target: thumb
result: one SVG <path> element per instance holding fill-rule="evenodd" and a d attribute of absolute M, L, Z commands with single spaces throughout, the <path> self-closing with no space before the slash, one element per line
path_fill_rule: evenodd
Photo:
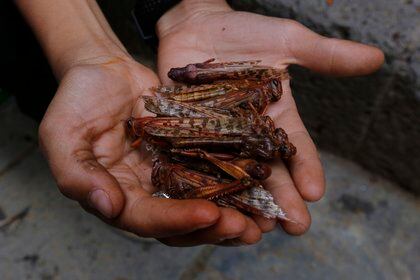
<path fill-rule="evenodd" d="M 46 157 L 60 190 L 65 196 L 82 203 L 86 204 L 95 209 L 107 218 L 114 218 L 119 215 L 124 205 L 124 196 L 117 181 L 102 165 L 98 163 L 92 151 L 89 143 L 82 140 L 65 141 L 62 133 L 52 132 L 46 126 L 41 123 L 39 134 L 41 149 Z"/>
<path fill-rule="evenodd" d="M 378 48 L 346 40 L 329 38 L 319 35 L 297 22 L 292 22 L 287 30 L 289 42 L 289 46 L 296 64 L 300 65 L 320 73 L 329 75 L 342 76 L 365 75 L 374 72 L 380 68 L 384 61 L 384 53 Z"/>

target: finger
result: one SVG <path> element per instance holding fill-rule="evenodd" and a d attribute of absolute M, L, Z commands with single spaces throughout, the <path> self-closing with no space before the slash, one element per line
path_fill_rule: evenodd
<path fill-rule="evenodd" d="M 250 218 L 245 216 L 234 210 L 225 208 L 222 210 L 224 214 L 220 220 L 219 223 L 207 229 L 198 231 L 187 235 L 173 237 L 164 239 L 160 239 L 160 241 L 167 245 L 174 246 L 193 246 L 205 244 L 215 244 L 227 246 L 249 245 L 257 243 L 261 238 L 261 231 L 255 222 Z M 232 215 L 233 213 L 237 214 Z"/>
<path fill-rule="evenodd" d="M 297 149 L 296 155 L 292 157 L 288 163 L 288 166 L 294 182 L 303 199 L 312 202 L 316 201 L 322 198 L 325 192 L 325 179 L 323 170 L 316 148 L 307 131 L 305 130 L 300 130 L 289 134 L 289 140 L 294 144 Z"/>
<path fill-rule="evenodd" d="M 248 225 L 247 228 L 243 234 L 239 237 L 232 239 L 227 239 L 219 243 L 218 244 L 218 245 L 225 246 L 238 246 L 251 245 L 255 244 L 261 240 L 262 236 L 261 230 L 260 230 L 255 222 L 250 217 L 246 217 L 248 221 Z"/>
<path fill-rule="evenodd" d="M 293 55 L 295 63 L 321 73 L 331 75 L 344 76 L 363 75 L 371 73 L 380 68 L 384 61 L 384 55 L 382 51 L 375 47 L 346 40 L 327 38 L 317 34 L 299 23 L 294 21 L 289 21 L 286 35 L 288 40 L 289 48 Z"/>
<path fill-rule="evenodd" d="M 252 217 L 254 221 L 258 226 L 260 230 L 262 233 L 266 233 L 271 231 L 274 229 L 275 229 L 276 224 L 276 220 L 274 219 L 270 219 L 257 215 L 253 215 Z"/>
<path fill-rule="evenodd" d="M 294 183 L 302 198 L 308 201 L 315 201 L 320 199 L 323 195 L 325 191 L 325 178 L 321 162 L 316 148 L 299 115 L 291 93 L 289 81 L 283 81 L 282 85 L 284 93 L 280 102 L 274 104 L 267 112 L 273 119 L 276 125 L 283 128 L 289 136 L 289 140 L 296 148 L 297 152 L 288 162 L 288 166 Z"/>
<path fill-rule="evenodd" d="M 121 186 L 125 195 L 126 204 L 123 211 L 117 219 L 108 219 L 95 209 L 92 209 L 87 203 L 80 203 L 84 209 L 90 213 L 95 215 L 107 223 L 122 229 L 136 234 L 143 237 L 152 237 L 156 238 L 184 234 L 208 227 L 214 224 L 219 220 L 220 216 L 219 208 L 214 203 L 203 200 L 182 200 L 153 198 L 145 189 L 144 183 L 131 177 L 125 179 L 121 177 Z"/>
<path fill-rule="evenodd" d="M 40 138 L 40 145 L 49 163 L 52 172 L 57 181 L 58 186 L 61 192 L 66 196 L 80 202 L 86 201 L 92 207 L 98 210 L 104 216 L 108 218 L 115 218 L 121 211 L 124 204 L 124 196 L 117 181 L 102 165 L 97 162 L 95 157 L 92 152 L 92 147 L 86 140 L 85 142 L 80 134 L 73 135 L 66 131 L 62 131 L 60 127 L 52 127 L 47 121 L 42 122 L 39 130 Z M 68 141 L 67 137 L 71 137 L 72 141 Z"/>
<path fill-rule="evenodd" d="M 217 223 L 212 226 L 205 229 L 199 230 L 186 235 L 169 237 L 169 238 L 160 239 L 161 242 L 167 245 L 174 246 L 193 246 L 205 244 L 216 244 L 225 240 L 238 238 L 243 242 L 252 244 L 261 239 L 261 232 L 256 224 L 248 217 L 233 209 L 225 208 L 220 208 L 221 216 Z"/>
<path fill-rule="evenodd" d="M 144 237 L 150 237 L 161 238 L 193 232 L 193 231 L 211 226 L 217 222 L 221 214 L 218 207 L 214 203 L 204 200 L 182 200 L 155 198 L 145 194 L 143 188 L 131 183 L 131 185 L 123 186 L 125 195 L 126 203 L 124 210 L 118 218 L 115 225 Z"/>
<path fill-rule="evenodd" d="M 275 201 L 285 212 L 287 217 L 296 222 L 281 221 L 281 224 L 284 230 L 290 234 L 295 235 L 299 235 L 305 233 L 309 228 L 311 221 L 309 213 L 306 206 L 299 193 L 295 187 L 288 170 L 282 161 L 277 161 L 273 166 L 272 174 L 265 182 L 265 187 L 273 196 Z"/>

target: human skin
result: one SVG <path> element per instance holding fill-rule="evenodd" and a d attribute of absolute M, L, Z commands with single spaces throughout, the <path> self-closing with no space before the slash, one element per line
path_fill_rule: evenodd
<path fill-rule="evenodd" d="M 185 0 L 158 20 L 157 33 L 160 41 L 158 55 L 158 74 L 163 83 L 171 83 L 166 74 L 171 67 L 180 67 L 192 62 L 202 62 L 214 57 L 219 61 L 262 60 L 261 64 L 285 69 L 291 64 L 297 64 L 323 74 L 338 76 L 364 75 L 375 71 L 382 65 L 384 58 L 382 51 L 374 47 L 344 40 L 326 38 L 315 33 L 293 20 L 268 17 L 251 13 L 234 11 L 224 0 Z M 311 219 L 304 201 L 314 202 L 323 196 L 325 189 L 325 181 L 322 166 L 315 146 L 301 120 L 290 89 L 289 80 L 282 83 L 284 92 L 280 101 L 271 105 L 267 113 L 272 117 L 276 125 L 285 129 L 291 142 L 297 147 L 297 154 L 285 163 L 279 160 L 272 164 L 273 174 L 267 181 L 265 186 L 273 195 L 277 203 L 284 209 L 288 217 L 298 223 L 280 222 L 283 229 L 290 234 L 297 235 L 304 233 L 310 227 Z M 259 237 L 258 228 L 262 233 L 275 229 L 276 221 L 253 216 L 253 219 L 247 218 L 247 228 L 243 234 L 248 240 L 257 241 Z M 168 243 L 193 243 L 188 237 L 166 239 Z"/>
<path fill-rule="evenodd" d="M 136 106 L 138 98 L 145 90 L 162 82 L 169 83 L 166 74 L 169 68 L 214 57 L 220 60 L 262 59 L 264 64 L 285 68 L 290 64 L 298 64 L 319 72 L 334 75 L 362 75 L 375 71 L 383 62 L 383 53 L 375 48 L 347 41 L 326 39 L 292 21 L 233 11 L 221 0 L 210 1 L 184 0 L 160 19 L 157 28 L 160 41 L 158 57 L 159 77 L 132 59 L 107 23 L 95 1 L 89 0 L 30 0 L 14 0 L 36 34 L 59 81 L 59 88 L 46 113 L 39 129 L 40 146 L 62 193 L 80 203 L 83 208 L 110 224 L 145 237 L 154 237 L 166 244 L 174 246 L 189 246 L 203 244 L 219 244 L 226 245 L 253 244 L 261 238 L 261 233 L 273 230 L 276 221 L 256 217 L 248 217 L 233 209 L 219 208 L 210 202 L 202 200 L 172 200 L 152 198 L 153 188 L 150 181 L 151 164 L 150 155 L 143 151 L 133 150 L 124 132 L 124 120 L 133 115 L 140 116 L 145 113 Z M 289 163 L 276 162 L 267 186 L 277 201 L 297 224 L 282 223 L 283 228 L 290 234 L 303 234 L 309 227 L 311 220 L 303 200 L 314 201 L 322 198 L 325 184 L 321 165 L 314 145 L 300 119 L 287 81 L 285 81 L 283 98 L 268 111 L 278 126 L 285 128 L 299 152 Z"/>

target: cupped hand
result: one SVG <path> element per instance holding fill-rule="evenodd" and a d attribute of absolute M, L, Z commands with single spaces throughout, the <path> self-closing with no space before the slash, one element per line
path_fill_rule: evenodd
<path fill-rule="evenodd" d="M 219 61 L 262 60 L 262 65 L 284 68 L 291 64 L 298 64 L 323 74 L 346 76 L 368 74 L 378 69 L 384 61 L 383 53 L 377 48 L 349 41 L 326 38 L 315 33 L 295 21 L 264 16 L 250 13 L 233 11 L 223 0 L 198 1 L 194 0 L 185 0 L 161 17 L 156 28 L 159 36 L 158 67 L 159 77 L 164 84 L 171 83 L 166 74 L 171 67 L 181 67 L 189 63 L 202 62 L 214 57 Z M 271 191 L 276 201 L 285 211 L 289 217 L 299 223 L 282 222 L 283 227 L 289 234 L 302 234 L 309 228 L 311 219 L 305 201 L 317 201 L 324 195 L 325 183 L 324 176 L 317 150 L 298 113 L 288 81 L 282 83 L 284 92 L 281 100 L 271 105 L 268 112 L 278 126 L 282 127 L 288 134 L 291 141 L 297 148 L 297 154 L 287 163 L 276 161 L 273 167 L 273 173 L 267 181 L 266 188 Z M 261 233 L 272 230 L 275 226 L 275 221 L 255 217 L 251 219 L 245 217 L 246 225 L 242 232 L 242 237 L 235 239 L 243 242 L 243 236 L 247 236 L 247 241 L 258 240 Z M 226 227 L 220 226 L 218 230 L 214 230 L 213 235 L 228 236 L 230 232 L 229 225 L 237 219 L 238 213 L 230 211 L 222 214 Z M 167 239 L 167 243 L 176 242 L 192 243 L 185 236 Z"/>
<path fill-rule="evenodd" d="M 199 235 L 206 235 L 205 230 L 197 233 L 198 229 L 216 226 L 224 221 L 220 217 L 220 211 L 213 203 L 202 200 L 191 200 L 187 201 L 152 198 L 153 189 L 150 182 L 151 162 L 150 155 L 132 149 L 125 132 L 125 122 L 133 113 L 139 97 L 144 90 L 158 84 L 158 79 L 154 73 L 127 57 L 99 57 L 79 63 L 68 71 L 61 80 L 59 88 L 47 111 L 41 124 L 39 134 L 41 146 L 60 189 L 66 196 L 77 201 L 86 209 L 111 224 L 142 236 L 159 238 L 187 234 L 194 231 L 196 244 L 208 242 L 208 238 L 204 239 Z M 138 116 L 144 112 L 138 111 L 134 114 Z"/>

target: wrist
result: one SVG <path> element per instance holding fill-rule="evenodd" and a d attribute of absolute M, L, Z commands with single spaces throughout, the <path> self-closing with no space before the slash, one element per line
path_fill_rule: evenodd
<path fill-rule="evenodd" d="M 132 59 L 126 51 L 121 49 L 111 41 L 106 39 L 96 39 L 94 40 L 83 40 L 79 42 L 76 41 L 65 47 L 60 49 L 60 52 L 55 54 L 50 51 L 50 63 L 54 70 L 56 77 L 60 80 L 64 75 L 66 73 L 73 68 L 85 65 L 95 65 L 106 64 L 117 61 L 124 61 Z"/>
<path fill-rule="evenodd" d="M 218 12 L 228 12 L 232 10 L 225 0 L 183 0 L 178 4 L 163 15 L 158 21 L 156 25 L 156 31 L 159 38 L 161 38 L 173 31 L 175 27 L 189 19 L 199 16 L 205 15 L 209 13 Z"/>

